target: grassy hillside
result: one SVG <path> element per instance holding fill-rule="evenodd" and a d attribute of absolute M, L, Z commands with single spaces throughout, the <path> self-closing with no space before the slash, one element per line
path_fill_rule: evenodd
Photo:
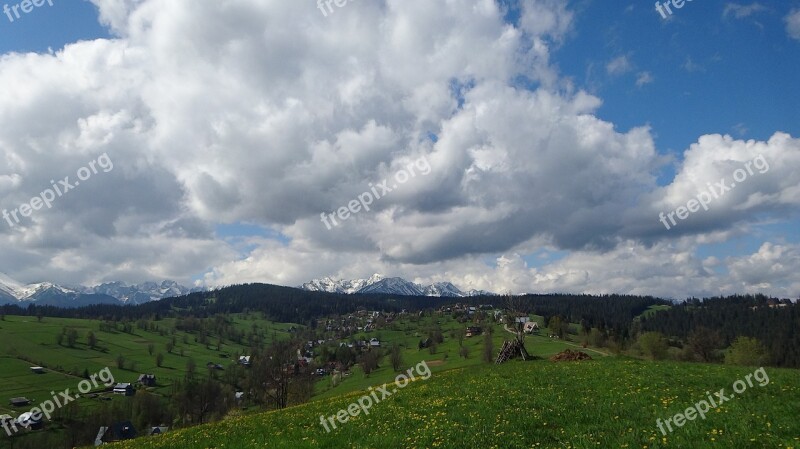
<path fill-rule="evenodd" d="M 407 366 L 414 365 L 424 360 L 431 362 L 430 367 L 434 372 L 481 365 L 484 347 L 484 336 L 465 338 L 459 343 L 457 335 L 463 335 L 466 324 L 460 323 L 448 316 L 424 317 L 417 322 L 401 320 L 388 328 L 373 332 L 356 334 L 353 338 L 357 340 L 368 340 L 373 337 L 378 338 L 386 349 L 397 343 L 403 348 L 403 360 Z M 358 365 L 353 367 L 352 374 L 333 388 L 330 376 L 326 377 L 317 382 L 315 391 L 317 399 L 335 397 L 352 391 L 364 389 L 375 384 L 392 380 L 396 374 L 392 371 L 388 358 L 385 357 L 379 369 L 371 373 L 368 377 L 364 375 Z M 579 345 L 538 335 L 527 335 L 526 340 L 526 347 L 531 355 L 545 358 L 569 348 L 576 349 Z M 438 345 L 434 354 L 427 349 L 418 350 L 418 342 L 427 337 L 426 330 L 435 324 L 439 325 L 445 338 L 444 342 Z M 510 334 L 499 324 L 492 324 L 493 334 L 494 356 L 496 357 L 504 341 L 512 339 L 514 335 Z M 464 358 L 459 355 L 460 343 L 470 351 L 468 357 Z M 591 349 L 585 350 L 594 356 L 604 356 L 601 352 Z"/>
<path fill-rule="evenodd" d="M 677 363 L 659 363 L 610 358 L 581 363 L 513 362 L 501 366 L 487 365 L 434 373 L 429 380 L 415 382 L 372 407 L 369 416 L 361 414 L 327 434 L 320 423 L 320 417 L 334 414 L 359 398 L 364 392 L 356 392 L 279 411 L 231 418 L 220 423 L 172 432 L 165 435 L 117 444 L 111 447 L 128 449 L 271 448 L 500 448 L 755 448 L 760 447 L 791 448 L 800 446 L 800 371 L 767 368 L 770 383 L 762 388 L 756 385 L 709 413 L 707 419 L 688 422 L 665 437 L 657 428 L 656 419 L 665 419 L 706 398 L 706 392 L 725 388 L 729 394 L 734 382 L 753 372 L 753 368 Z"/>
<path fill-rule="evenodd" d="M 204 365 L 208 362 L 230 365 L 232 354 L 247 351 L 246 347 L 227 341 L 217 350 L 217 338 L 212 339 L 209 348 L 195 341 L 195 335 L 183 332 L 175 332 L 176 347 L 170 354 L 164 347 L 173 338 L 169 332 L 165 335 L 136 328 L 130 334 L 117 331 L 111 332 L 99 331 L 100 321 L 46 317 L 40 322 L 34 317 L 6 316 L 0 323 L 0 335 L 4 341 L 0 354 L 0 414 L 8 413 L 16 416 L 21 411 L 9 408 L 8 401 L 10 397 L 23 396 L 39 401 L 51 397 L 49 391 L 62 391 L 67 388 L 75 390 L 84 369 L 93 374 L 109 366 L 117 382 L 135 382 L 140 373 L 155 373 L 159 383 L 158 392 L 167 392 L 172 380 L 183 378 L 188 359 L 194 359 L 202 375 L 205 371 Z M 237 327 L 250 330 L 254 324 L 262 330 L 267 341 L 275 334 L 280 338 L 288 335 L 285 330 L 292 324 L 275 324 L 261 320 L 250 320 L 239 315 L 231 317 Z M 57 344 L 56 337 L 65 328 L 75 329 L 79 336 L 77 344 L 72 348 Z M 118 369 L 116 360 L 119 355 L 125 357 L 127 367 L 131 362 L 135 362 L 135 369 Z M 97 349 L 89 349 L 86 337 L 89 331 L 93 332 L 98 340 Z M 36 375 L 30 372 L 31 365 L 40 365 L 48 368 L 45 374 Z M 174 324 L 172 320 L 162 320 L 157 322 L 162 329 L 170 329 Z M 158 352 L 164 354 L 164 364 L 160 367 L 156 366 L 155 356 Z M 148 346 L 154 345 L 154 355 L 149 355 Z M 92 400 L 82 400 L 87 405 L 92 405 Z"/>

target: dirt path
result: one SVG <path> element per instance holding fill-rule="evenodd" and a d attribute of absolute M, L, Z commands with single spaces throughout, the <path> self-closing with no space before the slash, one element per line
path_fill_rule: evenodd
<path fill-rule="evenodd" d="M 582 346 L 564 341 L 561 341 L 565 344 L 579 348 L 583 350 L 585 350 L 595 352 L 604 356 L 610 356 L 610 354 L 601 351 L 586 347 L 586 349 Z"/>

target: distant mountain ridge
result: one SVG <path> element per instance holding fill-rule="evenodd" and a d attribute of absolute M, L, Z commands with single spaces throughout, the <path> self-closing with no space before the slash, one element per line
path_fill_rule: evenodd
<path fill-rule="evenodd" d="M 152 282 L 146 282 L 139 284 L 129 284 L 122 282 L 110 282 L 91 287 L 81 286 L 63 286 L 47 282 L 31 284 L 23 284 L 0 272 L 0 304 L 14 304 L 26 306 L 30 304 L 55 306 L 60 307 L 78 307 L 95 304 L 118 304 L 129 305 L 140 304 L 169 297 L 180 296 L 206 289 L 202 288 L 188 288 L 170 280 L 166 280 L 160 283 Z"/>
<path fill-rule="evenodd" d="M 410 296 L 455 297 L 467 297 L 485 295 L 496 295 L 495 293 L 479 290 L 471 290 L 464 292 L 450 282 L 438 282 L 427 286 L 414 283 L 399 277 L 384 278 L 381 274 L 374 274 L 369 279 L 339 280 L 328 277 L 313 280 L 305 283 L 297 288 L 309 291 L 316 291 L 345 294 L 354 294 L 377 293 Z"/>
<path fill-rule="evenodd" d="M 0 305 L 6 304 L 19 305 L 25 307 L 32 304 L 71 308 L 99 304 L 136 305 L 171 297 L 177 297 L 209 289 L 202 287 L 189 288 L 170 280 L 159 282 L 145 282 L 138 284 L 130 284 L 118 281 L 105 283 L 94 286 L 70 285 L 60 285 L 48 282 L 25 284 L 19 282 L 0 272 Z M 420 285 L 398 277 L 386 278 L 378 273 L 366 279 L 338 280 L 327 277 L 310 281 L 297 288 L 301 290 L 345 294 L 389 294 L 407 296 L 453 297 L 492 296 L 497 294 L 480 290 L 463 291 L 450 282 L 439 282 L 428 285 Z"/>

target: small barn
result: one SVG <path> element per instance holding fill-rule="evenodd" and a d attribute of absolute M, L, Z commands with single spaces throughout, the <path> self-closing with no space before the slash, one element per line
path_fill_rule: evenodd
<path fill-rule="evenodd" d="M 119 383 L 114 386 L 113 393 L 126 396 L 134 396 L 135 392 L 133 385 L 129 383 Z"/>
<path fill-rule="evenodd" d="M 138 436 L 136 429 L 130 421 L 125 421 L 116 423 L 108 427 L 100 427 L 95 440 L 95 446 L 99 446 L 108 443 L 134 439 Z"/>
<path fill-rule="evenodd" d="M 31 430 L 39 430 L 44 427 L 43 418 L 40 413 L 35 414 L 31 412 L 27 412 L 22 414 L 18 417 L 16 421 L 18 425 L 24 428 Z"/>
<path fill-rule="evenodd" d="M 169 428 L 170 427 L 162 426 L 158 426 L 154 427 L 151 427 L 150 431 L 149 431 L 148 435 L 152 436 L 156 435 L 160 435 L 167 432 Z"/>
<path fill-rule="evenodd" d="M 31 404 L 31 400 L 28 399 L 24 397 L 17 397 L 15 398 L 11 398 L 10 400 L 10 404 L 15 407 L 23 407 L 27 406 Z"/>
<path fill-rule="evenodd" d="M 145 386 L 146 387 L 155 387 L 157 382 L 156 381 L 156 376 L 153 374 L 141 374 L 138 379 L 137 382 L 141 385 Z"/>

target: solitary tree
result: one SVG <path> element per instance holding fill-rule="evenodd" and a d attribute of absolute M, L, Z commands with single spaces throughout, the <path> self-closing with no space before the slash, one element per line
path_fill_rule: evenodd
<path fill-rule="evenodd" d="M 78 334 L 76 330 L 74 329 L 69 329 L 66 334 L 67 341 L 67 345 L 72 348 L 73 347 L 74 347 L 76 343 L 78 338 Z"/>
<path fill-rule="evenodd" d="M 639 337 L 639 345 L 644 354 L 654 360 L 661 360 L 667 357 L 668 345 L 666 340 L 663 335 L 657 332 L 646 332 Z"/>
<path fill-rule="evenodd" d="M 379 358 L 378 351 L 374 350 L 370 350 L 362 355 L 360 361 L 361 366 L 364 373 L 368 375 L 375 370 L 379 368 Z"/>
<path fill-rule="evenodd" d="M 687 350 L 691 356 L 701 362 L 711 362 L 717 359 L 716 352 L 722 345 L 722 340 L 718 332 L 709 329 L 704 327 L 696 327 L 689 335 L 686 346 Z"/>
<path fill-rule="evenodd" d="M 565 337 L 568 328 L 568 324 L 562 320 L 560 316 L 552 316 L 548 324 L 548 327 L 552 335 L 556 335 L 562 339 Z"/>
<path fill-rule="evenodd" d="M 296 361 L 295 346 L 291 341 L 280 340 L 272 343 L 268 350 L 256 358 L 257 363 L 251 371 L 251 390 L 256 391 L 261 390 L 265 398 L 273 403 L 277 409 L 284 409 L 288 404 L 289 385 L 292 379 L 294 369 L 289 369 Z"/>
<path fill-rule="evenodd" d="M 400 346 L 397 343 L 393 344 L 391 349 L 390 360 L 392 367 L 394 371 L 400 371 L 403 367 L 403 360 Z"/>
<path fill-rule="evenodd" d="M 734 341 L 725 357 L 725 363 L 728 364 L 754 366 L 759 366 L 766 362 L 767 358 L 767 351 L 760 341 L 754 338 L 741 336 Z"/>
<path fill-rule="evenodd" d="M 196 371 L 196 365 L 195 361 L 191 358 L 189 358 L 186 364 L 186 378 L 189 379 L 193 379 Z"/>
<path fill-rule="evenodd" d="M 94 350 L 97 345 L 97 339 L 95 335 L 92 331 L 89 331 L 87 337 L 87 343 L 90 348 Z"/>
<path fill-rule="evenodd" d="M 487 363 L 492 363 L 494 360 L 494 350 L 493 341 L 491 333 L 487 332 L 484 336 L 484 342 L 483 361 Z"/>

